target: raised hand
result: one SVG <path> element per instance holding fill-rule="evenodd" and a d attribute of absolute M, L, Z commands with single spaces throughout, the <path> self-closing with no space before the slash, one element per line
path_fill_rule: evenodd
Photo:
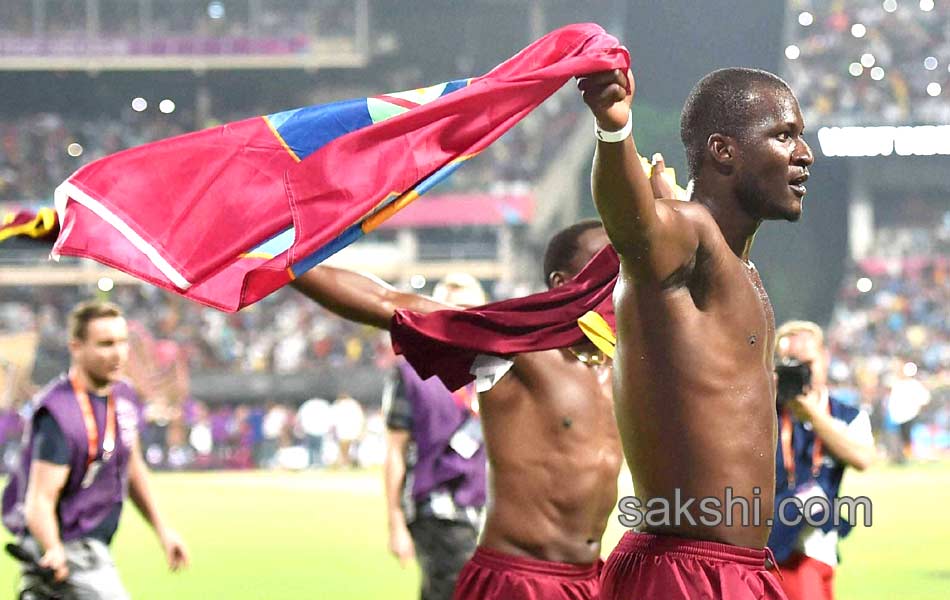
<path fill-rule="evenodd" d="M 620 130 L 626 125 L 635 90 L 635 84 L 632 72 L 628 69 L 625 75 L 619 68 L 614 70 L 597 73 L 579 78 L 577 85 L 582 94 L 583 99 L 594 115 L 601 129 L 608 131 Z"/>

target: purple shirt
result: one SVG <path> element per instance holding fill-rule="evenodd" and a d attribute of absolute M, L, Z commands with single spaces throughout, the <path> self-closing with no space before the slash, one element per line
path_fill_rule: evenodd
<path fill-rule="evenodd" d="M 478 419 L 458 394 L 474 393 L 464 387 L 454 396 L 436 376 L 424 382 L 419 376 L 405 361 L 399 361 L 398 366 L 399 380 L 392 403 L 404 402 L 410 418 L 404 422 L 411 433 L 411 439 L 415 445 L 417 458 L 412 468 L 412 497 L 417 502 L 424 502 L 432 492 L 441 489 L 450 491 L 456 504 L 462 507 L 482 507 L 485 503 L 486 471 L 486 458 L 484 444 L 469 458 L 464 458 L 449 445 L 454 433 L 471 417 Z M 391 411 L 388 421 L 391 428 L 396 424 Z"/>
<path fill-rule="evenodd" d="M 34 399 L 34 416 L 44 409 L 54 418 L 70 446 L 69 475 L 60 496 L 57 508 L 61 537 L 64 542 L 84 537 L 92 531 L 125 499 L 128 489 L 128 464 L 138 424 L 137 396 L 129 384 L 120 381 L 113 385 L 112 391 L 116 400 L 117 428 L 115 450 L 109 460 L 102 462 L 96 476 L 88 487 L 81 487 L 87 470 L 88 438 L 82 413 L 68 378 L 64 375 L 51 382 Z M 32 418 L 18 466 L 11 476 L 3 495 L 3 523 L 15 536 L 26 532 L 23 505 L 33 454 Z M 105 402 L 91 402 L 100 435 L 98 459 L 102 459 L 102 446 L 106 415 Z"/>

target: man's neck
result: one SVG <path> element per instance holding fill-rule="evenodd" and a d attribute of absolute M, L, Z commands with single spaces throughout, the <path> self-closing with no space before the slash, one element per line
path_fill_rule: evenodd
<path fill-rule="evenodd" d="M 751 218 L 745 211 L 738 209 L 738 200 L 731 197 L 722 201 L 717 199 L 723 198 L 723 194 L 717 194 L 698 189 L 693 194 L 693 200 L 705 206 L 716 222 L 725 240 L 735 255 L 744 261 L 748 261 L 755 235 L 762 221 Z"/>
<path fill-rule="evenodd" d="M 112 383 L 107 381 L 95 381 L 85 370 L 73 365 L 70 369 L 70 375 L 76 378 L 77 384 L 91 394 L 99 396 L 104 396 L 108 395 L 112 387 Z"/>

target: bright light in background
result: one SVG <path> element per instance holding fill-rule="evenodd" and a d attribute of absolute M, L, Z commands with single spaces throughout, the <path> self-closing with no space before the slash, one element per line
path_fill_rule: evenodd
<path fill-rule="evenodd" d="M 891 13 L 895 12 L 897 9 L 897 4 L 896 0 L 884 0 L 883 4 L 883 8 L 886 12 Z"/>
<path fill-rule="evenodd" d="M 928 84 L 927 89 L 927 94 L 933 97 L 940 96 L 942 89 L 940 84 L 936 82 L 932 82 Z"/>
<path fill-rule="evenodd" d="M 812 25 L 814 21 L 813 15 L 809 12 L 806 11 L 801 13 L 798 18 L 798 21 L 801 25 L 806 27 Z"/>
<path fill-rule="evenodd" d="M 108 277 L 102 277 L 98 280 L 97 284 L 97 288 L 103 292 L 107 292 L 111 291 L 114 287 L 114 282 L 112 278 Z"/>
<path fill-rule="evenodd" d="M 800 54 L 800 48 L 795 45 L 789 45 L 785 50 L 785 56 L 791 60 L 795 60 L 799 58 Z"/>
<path fill-rule="evenodd" d="M 902 372 L 907 377 L 913 377 L 918 373 L 918 368 L 916 364 L 912 362 L 908 362 L 903 365 Z"/>
<path fill-rule="evenodd" d="M 870 77 L 875 81 L 879 81 L 883 79 L 885 75 L 884 69 L 879 66 L 876 66 L 871 69 L 870 73 Z"/>
<path fill-rule="evenodd" d="M 68 155 L 72 157 L 79 157 L 83 152 L 83 147 L 79 143 L 73 142 L 68 145 L 66 149 Z"/>
<path fill-rule="evenodd" d="M 860 62 L 865 68 L 869 68 L 873 67 L 875 63 L 875 59 L 873 55 L 869 53 L 866 53 L 861 56 Z"/>
<path fill-rule="evenodd" d="M 872 281 L 866 277 L 862 277 L 857 280 L 856 287 L 859 292 L 863 293 L 867 293 L 872 289 L 873 285 Z"/>
<path fill-rule="evenodd" d="M 418 275 L 413 275 L 410 279 L 410 286 L 414 289 L 421 289 L 425 287 L 426 283 L 426 279 L 424 276 L 416 274 Z"/>
<path fill-rule="evenodd" d="M 159 110 L 163 113 L 168 114 L 174 112 L 176 105 L 172 100 L 168 99 L 163 99 L 159 104 Z"/>
<path fill-rule="evenodd" d="M 864 67 L 860 63 L 854 62 L 849 65 L 849 72 L 852 76 L 857 77 L 861 75 L 864 71 Z"/>
<path fill-rule="evenodd" d="M 935 4 L 933 0 L 920 0 L 919 6 L 921 10 L 925 12 L 931 12 L 934 8 Z"/>
<path fill-rule="evenodd" d="M 866 27 L 863 24 L 857 23 L 851 27 L 851 33 L 853 37 L 858 38 L 862 38 L 866 35 L 867 31 Z"/>
<path fill-rule="evenodd" d="M 938 62 L 936 58 L 932 56 L 927 56 L 924 61 L 924 68 L 931 71 L 936 69 L 938 65 Z"/>
<path fill-rule="evenodd" d="M 131 105 L 133 110 L 137 112 L 141 112 L 147 109 L 148 103 L 144 98 L 140 97 L 135 97 L 132 101 Z"/>
<path fill-rule="evenodd" d="M 210 18 L 215 20 L 223 18 L 225 15 L 225 7 L 221 2 L 215 1 L 208 4 L 207 13 Z"/>

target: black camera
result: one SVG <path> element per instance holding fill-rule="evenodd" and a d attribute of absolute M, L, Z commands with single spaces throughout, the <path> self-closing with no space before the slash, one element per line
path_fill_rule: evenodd
<path fill-rule="evenodd" d="M 775 369 L 777 376 L 777 404 L 782 405 L 794 398 L 805 393 L 806 388 L 811 384 L 811 368 L 810 363 L 806 363 L 793 359 L 784 359 L 776 365 Z"/>

